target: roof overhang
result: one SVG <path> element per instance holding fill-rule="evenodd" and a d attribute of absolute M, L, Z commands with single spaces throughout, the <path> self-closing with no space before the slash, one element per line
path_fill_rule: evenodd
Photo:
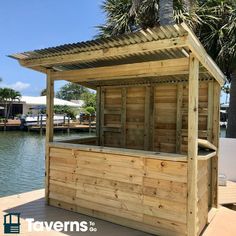
<path fill-rule="evenodd" d="M 209 55 L 208 55 L 198 39 L 186 24 L 177 25 L 154 28 L 119 36 L 60 46 L 11 55 L 10 57 L 17 59 L 22 66 L 42 72 L 46 73 L 51 69 L 51 76 L 56 80 L 66 80 L 79 83 L 91 87 L 95 87 L 101 83 L 112 84 L 115 80 L 120 82 L 135 81 L 141 81 L 141 77 L 146 80 L 160 80 L 164 78 L 168 80 L 175 79 L 187 79 L 188 75 L 188 58 L 191 51 L 201 64 L 199 78 L 206 79 L 214 78 L 222 86 L 225 82 L 226 78 L 219 68 Z"/>

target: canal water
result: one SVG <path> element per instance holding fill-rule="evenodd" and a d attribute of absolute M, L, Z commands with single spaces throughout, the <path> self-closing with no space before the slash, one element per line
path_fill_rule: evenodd
<path fill-rule="evenodd" d="M 10 131 L 6 132 L 0 131 L 0 197 L 29 191 L 39 189 L 44 187 L 44 169 L 45 147 L 45 136 L 38 135 L 40 134 L 17 131 Z M 89 136 L 88 133 L 73 134 L 72 132 L 69 137 L 80 137 Z M 68 134 L 56 134 L 54 138 L 64 138 L 68 137 Z"/>
<path fill-rule="evenodd" d="M 41 136 L 36 133 L 32 133 L 17 131 L 10 131 L 6 132 L 0 131 L 0 197 L 24 192 L 42 188 L 44 187 L 44 166 L 45 144 L 45 136 Z M 89 133 L 72 133 L 69 137 L 84 137 L 89 136 Z M 69 134 L 55 134 L 55 138 L 67 138 Z M 224 137 L 225 133 L 224 128 L 221 132 L 221 137 Z"/>

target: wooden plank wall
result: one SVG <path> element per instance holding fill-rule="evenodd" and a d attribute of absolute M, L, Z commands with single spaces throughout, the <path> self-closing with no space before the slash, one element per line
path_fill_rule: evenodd
<path fill-rule="evenodd" d="M 187 185 L 187 166 L 186 162 L 169 161 L 126 155 L 111 154 L 100 152 L 85 151 L 77 149 L 60 148 L 52 147 L 50 151 L 49 195 L 50 206 L 52 205 L 93 216 L 124 225 L 159 235 L 186 235 L 186 227 Z"/>
<path fill-rule="evenodd" d="M 165 84 L 167 85 L 161 85 L 155 86 L 154 101 L 154 105 L 155 109 L 154 114 L 154 150 L 164 152 L 176 153 L 176 129 L 177 107 L 177 85 L 171 85 Z"/>
<path fill-rule="evenodd" d="M 198 161 L 198 178 L 197 182 L 198 194 L 198 200 L 197 204 L 198 212 L 198 220 L 199 218 L 198 227 L 198 234 L 200 234 L 203 229 L 206 225 L 208 221 L 208 197 L 209 199 L 208 190 L 208 161 L 206 160 L 202 161 Z"/>
<path fill-rule="evenodd" d="M 144 150 L 186 154 L 187 152 L 187 138 L 188 116 L 188 87 L 187 83 L 180 83 L 176 84 L 162 84 L 138 86 L 114 87 L 102 87 L 101 100 L 101 134 L 101 140 L 100 145 L 111 147 L 119 147 Z M 208 105 L 208 97 L 211 97 L 211 92 L 208 91 L 208 84 L 212 85 L 212 81 L 200 81 L 199 86 L 199 138 L 207 139 L 211 142 L 212 132 L 212 121 L 208 116 L 208 109 L 212 107 Z"/>
<path fill-rule="evenodd" d="M 199 96 L 198 125 L 198 138 L 205 139 L 207 139 L 208 133 L 208 126 L 207 128 L 208 120 L 208 83 L 210 82 L 200 82 L 199 85 Z M 186 153 L 187 151 L 188 137 L 187 138 L 188 120 L 188 85 L 184 85 L 183 88 L 183 95 L 182 116 L 182 138 L 181 153 Z"/>

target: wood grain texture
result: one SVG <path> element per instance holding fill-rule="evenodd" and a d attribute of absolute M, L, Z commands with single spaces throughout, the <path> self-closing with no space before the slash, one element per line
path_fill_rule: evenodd
<path fill-rule="evenodd" d="M 188 235 L 194 236 L 198 235 L 199 228 L 198 215 L 198 211 L 197 200 L 198 202 L 197 193 L 197 182 L 198 164 L 197 160 L 198 150 L 198 144 L 197 140 L 198 136 L 198 105 L 199 83 L 198 79 L 199 73 L 199 61 L 190 53 L 189 62 L 189 81 L 188 104 L 188 176 L 188 200 L 187 207 L 188 205 L 187 216 L 187 229 Z"/>
<path fill-rule="evenodd" d="M 131 220 L 143 226 L 144 231 L 150 232 L 149 227 L 162 235 L 186 235 L 187 215 L 187 162 L 180 162 L 163 160 L 118 154 L 107 153 L 103 150 L 102 152 L 86 151 L 78 149 L 51 147 L 50 151 L 49 198 L 50 204 L 62 203 L 61 207 L 82 213 L 86 212 L 97 212 L 96 216 L 100 218 L 101 214 L 109 219 L 109 215 L 117 224 L 123 224 L 123 220 L 119 219 Z M 134 224 L 126 225 L 132 227 Z"/>

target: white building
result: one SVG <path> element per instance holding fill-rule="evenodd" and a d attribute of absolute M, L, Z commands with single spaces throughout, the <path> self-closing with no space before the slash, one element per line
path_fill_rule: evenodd
<path fill-rule="evenodd" d="M 15 101 L 12 106 L 11 113 L 10 111 L 10 116 L 15 116 L 18 114 L 28 114 L 29 112 L 33 114 L 37 114 L 39 112 L 38 111 L 37 107 L 41 106 L 43 107 L 45 106 L 46 108 L 46 96 L 22 96 L 20 100 L 21 101 Z M 60 99 L 56 98 L 54 98 L 54 105 L 67 106 L 75 108 L 80 108 L 83 106 L 84 102 L 81 100 L 77 100 L 76 103 Z M 4 111 L 2 110 L 1 110 L 0 113 Z"/>

